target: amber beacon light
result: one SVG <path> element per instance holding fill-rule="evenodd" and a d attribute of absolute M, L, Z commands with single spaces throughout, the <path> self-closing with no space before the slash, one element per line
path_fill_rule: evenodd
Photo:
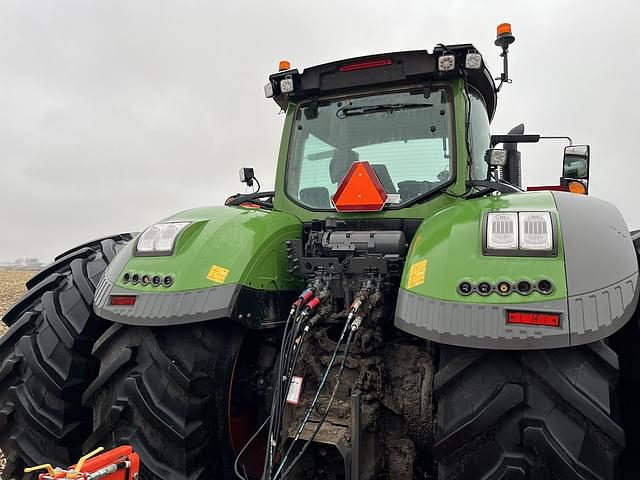
<path fill-rule="evenodd" d="M 291 65 L 289 61 L 285 60 L 281 60 L 279 63 L 279 67 L 278 68 L 280 72 L 289 70 L 291 69 Z"/>

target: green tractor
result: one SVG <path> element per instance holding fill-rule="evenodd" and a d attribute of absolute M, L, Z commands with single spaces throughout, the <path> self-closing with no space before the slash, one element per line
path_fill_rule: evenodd
<path fill-rule="evenodd" d="M 497 28 L 504 66 L 498 87 L 473 45 L 437 45 L 435 49 L 381 54 L 328 63 L 298 71 L 283 62 L 267 83 L 264 93 L 286 112 L 274 192 L 261 191 L 253 169 L 242 168 L 241 180 L 256 192 L 231 196 L 224 206 L 188 210 L 161 221 L 138 234 L 122 234 L 88 243 L 63 254 L 28 283 L 29 291 L 3 318 L 11 330 L 0 340 L 0 447 L 7 459 L 4 479 L 23 478 L 22 468 L 39 463 L 66 464 L 98 446 L 132 445 L 142 459 L 141 479 L 395 479 L 613 479 L 634 473 L 625 467 L 637 452 L 636 312 L 640 236 L 631 234 L 617 208 L 588 194 L 589 147 L 567 146 L 560 185 L 525 192 L 521 187 L 519 143 L 541 140 L 519 126 L 507 135 L 489 135 L 500 87 L 508 82 L 507 51 L 514 38 L 507 23 Z"/>

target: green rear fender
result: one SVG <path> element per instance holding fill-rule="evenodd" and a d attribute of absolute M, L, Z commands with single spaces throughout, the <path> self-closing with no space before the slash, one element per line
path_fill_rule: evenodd
<path fill-rule="evenodd" d="M 396 309 L 395 323 L 398 328 L 424 338 L 442 343 L 479 348 L 512 349 L 536 349 L 562 347 L 593 342 L 609 336 L 627 322 L 636 308 L 638 297 L 638 267 L 634 248 L 626 225 L 620 213 L 613 205 L 599 199 L 561 192 L 532 192 L 458 201 L 424 220 L 413 239 L 406 262 Z M 557 254 L 553 256 L 490 256 L 483 254 L 483 219 L 486 212 L 549 211 L 554 219 L 554 232 Z M 525 318 L 510 316 L 521 312 L 543 314 L 532 319 L 536 324 L 515 323 Z M 459 286 L 465 282 L 475 287 L 471 294 L 462 294 Z M 482 295 L 477 287 L 482 283 L 491 287 L 488 293 Z M 531 287 L 521 294 L 518 288 L 520 283 Z M 503 294 L 498 287 L 502 284 L 510 287 Z M 550 284 L 553 289 L 541 288 Z"/>
<path fill-rule="evenodd" d="M 96 292 L 95 309 L 98 315 L 120 323 L 152 325 L 168 325 L 188 323 L 223 317 L 232 317 L 252 327 L 258 328 L 281 321 L 282 310 L 302 285 L 288 273 L 286 240 L 300 238 L 302 225 L 296 217 L 279 212 L 245 208 L 220 206 L 189 210 L 168 218 L 162 221 L 188 221 L 192 223 L 179 237 L 173 254 L 168 256 L 138 256 L 134 254 L 136 239 L 120 252 L 107 270 Z M 158 277 L 171 279 L 170 286 L 131 281 L 135 274 L 140 279 Z M 137 297 L 134 305 L 113 305 L 112 295 L 129 295 Z"/>
<path fill-rule="evenodd" d="M 436 299 L 457 302 L 472 302 L 503 304 L 516 304 L 548 301 L 566 298 L 566 279 L 562 238 L 558 235 L 558 254 L 554 257 L 504 257 L 483 255 L 483 233 L 482 222 L 485 212 L 496 211 L 550 211 L 557 217 L 556 205 L 549 193 L 530 195 L 506 195 L 459 202 L 442 210 L 423 222 L 412 242 L 402 281 L 402 288 L 419 295 Z M 545 295 L 535 292 L 525 295 L 514 294 L 506 295 L 492 294 L 484 297 L 478 293 L 463 295 L 457 290 L 462 281 L 475 285 L 486 282 L 493 286 L 501 282 L 508 282 L 511 286 L 525 280 L 533 285 L 544 279 L 551 281 L 554 286 L 553 293 Z M 425 262 L 424 275 L 420 273 Z"/>

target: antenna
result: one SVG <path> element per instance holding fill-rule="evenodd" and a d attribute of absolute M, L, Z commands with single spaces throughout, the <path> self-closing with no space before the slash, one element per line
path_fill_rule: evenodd
<path fill-rule="evenodd" d="M 504 83 L 510 83 L 513 81 L 509 78 L 508 71 L 508 53 L 509 45 L 515 41 L 515 37 L 512 33 L 510 23 L 502 23 L 497 26 L 497 37 L 494 44 L 502 48 L 502 52 L 500 55 L 503 59 L 503 71 L 500 77 L 495 79 L 501 81 L 496 89 L 496 93 L 500 91 Z"/>

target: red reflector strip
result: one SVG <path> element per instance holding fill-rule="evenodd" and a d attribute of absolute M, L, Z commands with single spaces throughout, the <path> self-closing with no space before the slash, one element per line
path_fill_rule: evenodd
<path fill-rule="evenodd" d="M 384 59 L 382 60 L 376 60 L 356 63 L 344 65 L 339 68 L 339 72 L 345 72 L 364 69 L 390 65 L 394 62 L 388 59 Z"/>
<path fill-rule="evenodd" d="M 527 191 L 565 191 L 566 189 L 561 185 L 551 185 L 549 186 L 531 186 L 527 187 Z"/>
<path fill-rule="evenodd" d="M 507 324 L 514 324 L 539 325 L 553 327 L 560 327 L 560 314 L 556 313 L 526 312 L 509 311 L 508 314 Z"/>
<path fill-rule="evenodd" d="M 114 306 L 134 306 L 137 300 L 137 296 L 127 295 L 111 295 L 110 300 L 110 304 Z"/>

